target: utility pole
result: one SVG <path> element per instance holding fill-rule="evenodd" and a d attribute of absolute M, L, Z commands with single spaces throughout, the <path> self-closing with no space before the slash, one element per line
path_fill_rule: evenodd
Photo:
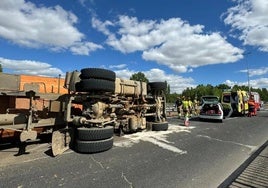
<path fill-rule="evenodd" d="M 247 75 L 248 89 L 249 95 L 251 93 L 250 84 L 249 71 L 249 66 L 248 61 L 246 61 Z M 244 56 L 251 54 L 251 52 L 246 52 L 241 55 L 245 55 Z"/>
<path fill-rule="evenodd" d="M 248 91 L 250 95 L 251 92 L 250 85 L 249 72 L 248 61 L 247 64 L 247 72 L 248 86 Z"/>

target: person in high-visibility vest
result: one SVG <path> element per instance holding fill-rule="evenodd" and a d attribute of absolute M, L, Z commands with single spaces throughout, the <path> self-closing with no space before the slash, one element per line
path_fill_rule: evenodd
<path fill-rule="evenodd" d="M 194 115 L 197 116 L 199 115 L 199 109 L 198 111 L 199 102 L 197 98 L 195 98 L 193 104 L 194 111 Z"/>
<path fill-rule="evenodd" d="M 189 110 L 189 115 L 191 118 L 193 111 L 194 108 L 193 103 L 190 97 L 188 97 L 188 102 L 189 108 L 188 106 Z"/>
<path fill-rule="evenodd" d="M 187 126 L 189 125 L 189 102 L 188 98 L 185 98 L 184 96 L 182 103 L 182 107 L 184 115 L 184 119 L 185 117 L 184 121 L 184 125 Z"/>

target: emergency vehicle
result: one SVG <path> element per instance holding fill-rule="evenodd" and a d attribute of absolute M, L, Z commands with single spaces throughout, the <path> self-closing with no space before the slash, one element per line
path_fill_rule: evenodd
<path fill-rule="evenodd" d="M 260 96 L 258 92 L 251 92 L 250 95 L 253 95 L 255 103 L 255 107 L 257 111 L 259 111 L 261 107 L 261 101 Z"/>
<path fill-rule="evenodd" d="M 223 106 L 224 115 L 225 117 L 236 116 L 244 116 L 248 114 L 249 108 L 248 103 L 249 97 L 248 92 L 243 90 L 239 90 L 235 91 L 227 90 L 222 93 L 221 102 Z"/>

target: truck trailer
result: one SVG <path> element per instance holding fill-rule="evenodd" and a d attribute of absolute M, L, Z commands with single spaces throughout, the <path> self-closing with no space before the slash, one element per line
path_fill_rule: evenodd
<path fill-rule="evenodd" d="M 93 153 L 105 151 L 112 148 L 115 135 L 129 134 L 144 130 L 155 131 L 165 131 L 169 128 L 166 119 L 166 104 L 165 91 L 167 87 L 166 82 L 144 82 L 117 78 L 115 72 L 110 70 L 97 68 L 84 68 L 79 71 L 67 72 L 65 79 L 57 78 L 58 81 L 57 86 L 47 88 L 46 82 L 38 82 L 24 83 L 23 88 L 21 85 L 21 77 L 12 75 L 0 74 L 1 79 L 0 86 L 0 100 L 3 104 L 0 110 L 0 142 L 7 142 L 18 138 L 20 143 L 26 143 L 29 141 L 36 140 L 42 134 L 52 134 L 51 144 L 52 148 L 52 152 L 54 156 L 58 155 L 70 148 L 81 153 Z"/>

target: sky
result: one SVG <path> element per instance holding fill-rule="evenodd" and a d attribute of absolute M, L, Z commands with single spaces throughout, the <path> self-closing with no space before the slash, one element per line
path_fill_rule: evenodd
<path fill-rule="evenodd" d="M 181 93 L 184 89 L 209 84 L 215 86 L 220 84 L 235 85 L 249 85 L 254 88 L 268 88 L 268 0 L 145 0 L 11 0 L 0 0 L 0 62 L 4 73 L 35 75 L 55 77 L 63 77 L 68 72 L 85 68 L 104 68 L 114 71 L 119 78 L 129 79 L 134 73 L 143 72 L 150 82 L 159 82 L 166 81 L 170 86 L 171 92 Z"/>

